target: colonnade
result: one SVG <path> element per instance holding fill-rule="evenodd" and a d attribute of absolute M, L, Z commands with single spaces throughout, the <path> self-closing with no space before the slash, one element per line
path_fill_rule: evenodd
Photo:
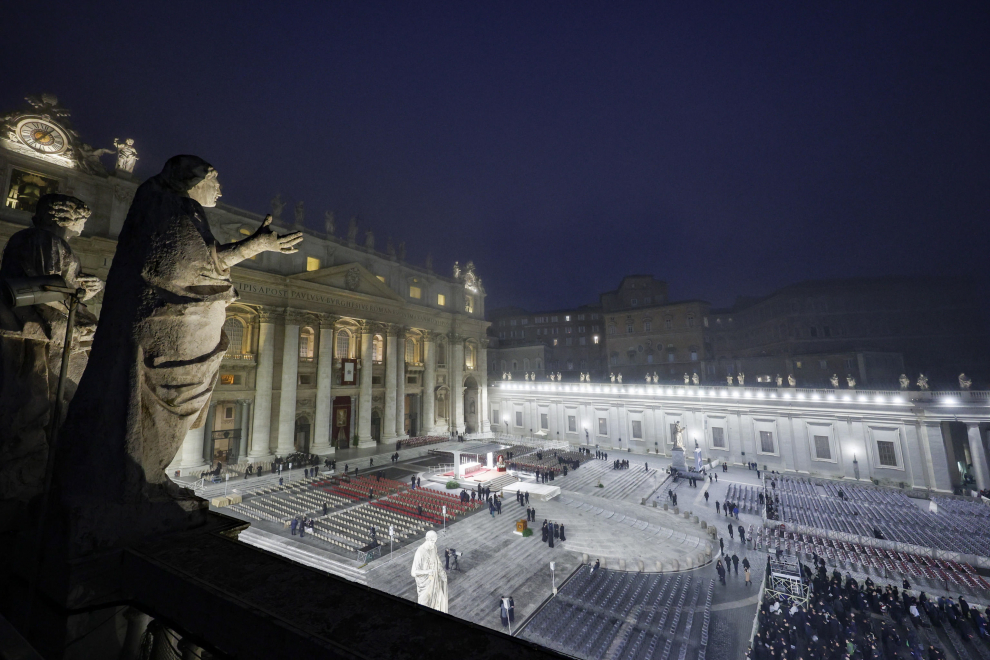
<path fill-rule="evenodd" d="M 315 359 L 316 375 L 315 409 L 312 414 L 313 425 L 309 452 L 321 455 L 331 455 L 336 452 L 332 445 L 333 403 L 335 396 L 351 396 L 352 429 L 356 432 L 358 447 L 374 446 L 377 442 L 372 436 L 372 412 L 376 405 L 376 397 L 381 395 L 381 442 L 394 442 L 405 437 L 406 389 L 407 380 L 406 341 L 412 334 L 411 329 L 395 324 L 358 320 L 346 324 L 353 340 L 359 339 L 357 385 L 335 385 L 335 370 L 341 367 L 340 357 L 335 355 L 336 336 L 343 318 L 330 314 L 262 307 L 257 309 L 256 348 L 253 398 L 243 398 L 243 391 L 227 395 L 221 387 L 215 387 L 203 426 L 190 431 L 170 468 L 197 468 L 209 463 L 210 430 L 214 428 L 217 403 L 236 400 L 241 434 L 237 451 L 237 461 L 261 461 L 276 455 L 284 456 L 295 452 L 296 413 L 299 401 L 300 328 L 317 326 Z M 435 395 L 438 381 L 437 344 L 442 335 L 436 331 L 416 330 L 416 336 L 421 344 L 423 365 L 420 427 L 417 431 L 423 435 L 465 430 L 464 390 L 465 370 L 464 343 L 468 337 L 451 334 L 446 336 L 450 353 L 445 369 L 451 393 L 447 419 L 436 419 Z M 488 430 L 486 340 L 474 340 L 479 343 L 478 360 L 470 374 L 478 384 L 478 430 Z M 384 377 L 379 385 L 374 384 L 374 335 L 380 335 L 384 341 Z M 285 326 L 281 349 L 281 372 L 277 385 L 275 375 L 278 325 Z M 273 404 L 277 388 L 278 393 L 277 410 Z M 278 421 L 273 426 L 273 414 L 277 412 Z"/>

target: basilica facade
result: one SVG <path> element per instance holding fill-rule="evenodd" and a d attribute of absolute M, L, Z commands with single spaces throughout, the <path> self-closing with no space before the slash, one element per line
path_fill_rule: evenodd
<path fill-rule="evenodd" d="M 301 231 L 306 235 L 297 255 L 262 254 L 231 269 L 238 299 L 228 307 L 225 327 L 229 341 L 204 426 L 189 433 L 171 467 L 189 472 L 216 460 L 232 463 L 262 460 L 299 451 L 329 456 L 338 447 L 367 446 L 413 436 L 488 430 L 485 290 L 470 261 L 442 276 L 433 270 L 431 256 L 422 267 L 407 262 L 403 245 L 376 251 L 373 231 L 362 227 L 352 218 L 349 228 L 338 232 L 333 214 L 326 212 L 317 231 L 307 223 L 302 203 L 297 204 L 290 220 L 282 217 L 283 204 L 277 195 L 271 204 L 276 232 Z M 25 108 L 0 116 L 0 185 L 5 196 L 0 211 L 0 246 L 30 223 L 37 201 L 43 194 L 57 192 L 81 198 L 93 211 L 82 236 L 71 242 L 85 272 L 105 279 L 112 262 L 119 233 L 140 180 L 132 174 L 140 145 L 131 140 L 114 142 L 115 149 L 93 149 L 73 130 L 70 115 L 53 96 L 30 98 Z M 222 204 L 207 210 L 212 232 L 222 244 L 255 232 L 264 215 Z M 99 314 L 100 296 L 89 302 L 90 310 Z M 107 167 L 116 151 L 116 167 Z"/>

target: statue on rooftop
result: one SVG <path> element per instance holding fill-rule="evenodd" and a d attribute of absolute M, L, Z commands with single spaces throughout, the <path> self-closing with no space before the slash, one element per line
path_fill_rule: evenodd
<path fill-rule="evenodd" d="M 783 379 L 778 373 L 776 376 L 776 384 L 778 388 L 782 387 L 783 383 Z"/>
<path fill-rule="evenodd" d="M 839 382 L 838 378 L 836 374 L 833 374 L 829 379 L 832 387 L 835 389 L 839 389 Z"/>
<path fill-rule="evenodd" d="M 115 169 L 119 172 L 133 173 L 134 168 L 138 159 L 136 148 L 134 146 L 134 139 L 128 138 L 122 142 L 115 138 L 113 142 L 114 146 L 117 150 L 117 157 Z"/>
<path fill-rule="evenodd" d="M 400 262 L 404 262 L 406 258 L 406 245 L 404 241 L 400 241 L 398 244 L 398 259 Z"/>
<path fill-rule="evenodd" d="M 41 491 L 48 451 L 47 428 L 51 418 L 63 356 L 68 310 L 64 301 L 57 301 L 33 306 L 10 308 L 0 302 L 0 479 L 0 500 L 26 502 Z M 39 199 L 32 222 L 34 226 L 14 233 L 5 245 L 0 263 L 0 279 L 60 276 L 69 287 L 86 290 L 82 300 L 92 299 L 103 289 L 104 283 L 96 277 L 82 274 L 80 261 L 67 242 L 80 234 L 91 213 L 87 205 L 77 198 L 59 194 L 46 194 Z M 88 352 L 98 319 L 81 303 L 74 318 L 74 330 L 62 408 L 64 414 L 87 364 Z"/>
<path fill-rule="evenodd" d="M 910 385 L 910 381 L 905 374 L 902 373 L 899 378 L 900 390 L 907 390 Z"/>
<path fill-rule="evenodd" d="M 745 380 L 745 374 L 741 372 L 740 372 L 737 377 L 737 381 L 740 386 L 744 386 Z"/>
<path fill-rule="evenodd" d="M 347 238 L 349 244 L 355 245 L 358 231 L 358 224 L 356 216 L 352 216 L 349 222 Z"/>
<path fill-rule="evenodd" d="M 690 377 L 686 371 L 683 375 L 683 380 L 685 385 L 689 385 L 690 383 Z"/>
<path fill-rule="evenodd" d="M 389 258 L 396 259 L 396 252 L 394 244 L 392 240 L 391 236 L 388 236 L 386 243 L 386 253 Z"/>
<path fill-rule="evenodd" d="M 846 379 L 848 388 L 852 389 L 855 388 L 856 384 L 856 379 L 850 375 L 847 375 Z"/>
<path fill-rule="evenodd" d="M 300 200 L 296 204 L 294 210 L 294 215 L 295 225 L 299 227 L 304 227 L 305 211 L 304 202 Z"/>
<path fill-rule="evenodd" d="M 525 372 L 524 375 L 526 381 L 528 381 L 530 380 L 529 373 L 527 372 Z"/>
<path fill-rule="evenodd" d="M 919 389 L 924 391 L 929 389 L 928 378 L 923 374 L 919 374 L 919 377 L 917 381 L 917 385 Z"/>
<path fill-rule="evenodd" d="M 789 387 L 795 387 L 796 385 L 796 380 L 793 375 L 794 374 L 789 374 L 787 378 Z"/>
<path fill-rule="evenodd" d="M 610 379 L 612 383 L 615 383 L 616 378 L 614 373 L 610 373 Z"/>
<path fill-rule="evenodd" d="M 959 385 L 962 390 L 967 390 L 971 388 L 972 384 L 972 380 L 967 377 L 965 373 L 960 373 L 958 377 Z"/>
<path fill-rule="evenodd" d="M 415 579 L 417 592 L 417 602 L 421 605 L 446 613 L 448 609 L 447 575 L 439 558 L 436 546 L 438 536 L 435 531 L 431 530 L 426 533 L 424 543 L 416 550 L 411 570 L 411 576 Z"/>
<path fill-rule="evenodd" d="M 295 253 L 303 234 L 278 235 L 271 230 L 272 216 L 267 216 L 254 235 L 223 245 L 214 238 L 204 209 L 215 206 L 221 192 L 215 168 L 197 156 L 183 155 L 168 159 L 160 173 L 144 182 L 138 189 L 120 233 L 115 257 L 109 272 L 103 306 L 88 365 L 67 413 L 56 474 L 63 518 L 70 526 L 69 539 L 74 553 L 85 553 L 190 525 L 203 502 L 174 484 L 165 473 L 190 429 L 202 427 L 228 339 L 223 330 L 227 306 L 236 299 L 229 268 L 261 252 Z"/>
<path fill-rule="evenodd" d="M 655 371 L 652 376 L 653 383 L 656 384 L 658 383 L 658 375 L 656 371 Z"/>
<path fill-rule="evenodd" d="M 733 376 L 730 374 L 726 376 L 727 383 L 728 387 L 733 385 Z"/>
<path fill-rule="evenodd" d="M 373 251 L 375 247 L 375 236 L 373 230 L 370 229 L 366 231 L 365 240 L 365 246 L 369 251 Z"/>
<path fill-rule="evenodd" d="M 272 213 L 273 221 L 277 223 L 281 222 L 281 217 L 285 204 L 281 197 L 280 192 L 271 200 L 270 204 Z"/>
<path fill-rule="evenodd" d="M 651 378 L 649 374 L 647 373 L 645 377 L 645 380 L 648 385 L 651 381 Z"/>
<path fill-rule="evenodd" d="M 700 379 L 697 373 L 696 372 L 692 374 L 692 384 L 696 386 L 700 384 Z"/>

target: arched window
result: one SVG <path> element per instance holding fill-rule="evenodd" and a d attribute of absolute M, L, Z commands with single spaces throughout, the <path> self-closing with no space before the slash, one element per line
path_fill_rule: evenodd
<path fill-rule="evenodd" d="M 523 359 L 523 370 L 528 372 L 530 369 L 530 363 L 528 358 Z"/>
<path fill-rule="evenodd" d="M 312 328 L 308 327 L 305 327 L 300 330 L 299 341 L 299 358 L 305 360 L 312 360 L 314 356 L 315 344 L 315 334 Z"/>
<path fill-rule="evenodd" d="M 695 318 L 694 315 L 688 315 L 687 318 L 687 326 L 690 327 L 694 327 Z"/>
<path fill-rule="evenodd" d="M 616 326 L 614 325 L 609 325 L 608 328 L 608 334 L 613 335 L 617 334 L 616 333 Z"/>
<path fill-rule="evenodd" d="M 382 362 L 384 357 L 384 341 L 381 335 L 376 334 L 373 338 L 373 362 Z"/>
<path fill-rule="evenodd" d="M 238 356 L 243 354 L 243 346 L 244 324 L 239 318 L 234 317 L 226 318 L 223 329 L 228 338 L 229 342 L 226 355 L 233 356 Z"/>
<path fill-rule="evenodd" d="M 341 359 L 346 359 L 351 357 L 350 350 L 351 339 L 350 332 L 345 329 L 337 330 L 336 353 L 336 358 Z"/>
<path fill-rule="evenodd" d="M 476 345 L 470 343 L 465 345 L 465 368 L 469 370 L 474 370 L 476 367 L 477 349 Z"/>
<path fill-rule="evenodd" d="M 518 371 L 518 362 L 515 360 L 513 360 L 512 363 L 512 370 L 514 371 Z"/>

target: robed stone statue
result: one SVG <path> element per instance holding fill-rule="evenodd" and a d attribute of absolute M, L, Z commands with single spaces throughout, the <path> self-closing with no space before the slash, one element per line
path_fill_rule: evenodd
<path fill-rule="evenodd" d="M 448 609 L 447 575 L 436 548 L 437 534 L 431 530 L 426 533 L 424 542 L 415 552 L 411 573 L 416 583 L 418 604 L 446 613 Z"/>
<path fill-rule="evenodd" d="M 109 272 L 102 310 L 89 361 L 62 429 L 56 481 L 72 554 L 80 554 L 161 532 L 189 526 L 204 502 L 171 482 L 164 471 L 179 449 L 188 430 L 202 426 L 228 340 L 223 330 L 227 306 L 237 297 L 231 280 L 230 267 L 265 250 L 291 254 L 303 236 L 298 232 L 281 236 L 270 230 L 271 216 L 267 216 L 256 233 L 240 241 L 222 245 L 213 236 L 204 208 L 214 207 L 221 191 L 215 168 L 199 157 L 180 154 L 167 161 L 162 172 L 139 186 L 119 236 L 116 254 Z"/>

